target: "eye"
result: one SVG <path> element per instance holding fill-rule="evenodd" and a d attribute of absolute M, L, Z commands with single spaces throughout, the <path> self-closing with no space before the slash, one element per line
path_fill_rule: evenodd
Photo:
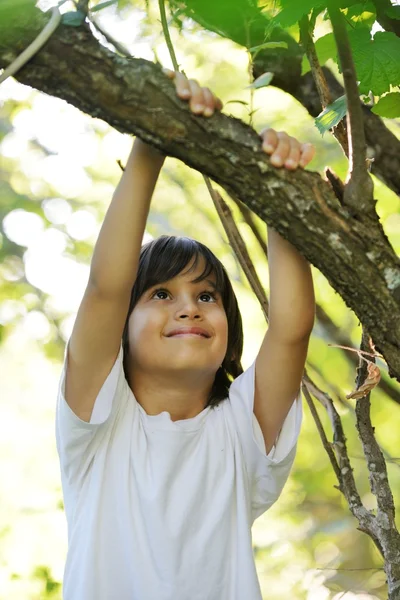
<path fill-rule="evenodd" d="M 216 295 L 211 292 L 202 292 L 199 297 L 200 299 L 207 298 L 209 299 L 204 302 L 210 302 L 208 301 L 215 302 L 216 302 Z"/>
<path fill-rule="evenodd" d="M 163 300 L 167 298 L 168 297 L 168 293 L 166 290 L 162 289 L 158 289 L 153 292 L 152 297 L 158 297 L 158 299 Z M 160 297 L 163 295 L 165 297 Z"/>

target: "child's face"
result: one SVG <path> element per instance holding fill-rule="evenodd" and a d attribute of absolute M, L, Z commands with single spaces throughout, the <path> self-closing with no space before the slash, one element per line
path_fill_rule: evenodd
<path fill-rule="evenodd" d="M 129 319 L 129 337 L 130 359 L 133 368 L 148 373 L 175 372 L 199 374 L 213 377 L 223 361 L 227 350 L 228 326 L 226 314 L 220 295 L 214 290 L 215 277 L 212 273 L 206 280 L 196 283 L 191 282 L 203 273 L 204 265 L 203 258 L 192 272 L 179 275 L 165 283 L 156 285 L 145 292 L 136 305 Z M 183 330 L 192 327 L 201 328 L 208 335 L 184 334 Z M 170 335 L 178 330 L 182 332 L 178 335 Z M 184 269 L 184 273 L 189 269 L 189 265 Z"/>

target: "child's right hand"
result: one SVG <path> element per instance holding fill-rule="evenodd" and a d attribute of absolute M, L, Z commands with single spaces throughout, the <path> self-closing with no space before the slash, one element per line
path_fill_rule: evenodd
<path fill-rule="evenodd" d="M 188 80 L 182 73 L 173 71 L 169 69 L 164 68 L 163 71 L 170 79 L 174 79 L 176 90 L 179 97 L 183 100 L 190 100 L 190 110 L 197 115 L 212 116 L 216 110 L 221 110 L 223 106 L 222 101 L 217 97 L 213 93 L 208 87 L 200 87 L 197 81 L 192 79 Z"/>

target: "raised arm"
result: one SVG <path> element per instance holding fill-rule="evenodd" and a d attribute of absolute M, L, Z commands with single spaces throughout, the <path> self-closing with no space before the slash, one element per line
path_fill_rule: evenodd
<path fill-rule="evenodd" d="M 165 156 L 137 138 L 134 143 L 123 174 L 114 194 L 99 234 L 92 257 L 89 281 L 99 292 L 106 296 L 117 295 L 130 292 L 134 283 L 138 266 L 139 256 L 152 196 Z"/>
<path fill-rule="evenodd" d="M 89 422 L 97 396 L 110 371 L 118 355 L 123 331 L 127 315 L 132 287 L 134 283 L 137 271 L 141 245 L 152 196 L 160 170 L 165 159 L 163 155 L 140 140 L 136 139 L 121 179 L 114 193 L 99 234 L 93 253 L 88 284 L 81 302 L 68 346 L 66 378 L 65 385 L 65 398 L 70 407 L 80 419 Z"/>

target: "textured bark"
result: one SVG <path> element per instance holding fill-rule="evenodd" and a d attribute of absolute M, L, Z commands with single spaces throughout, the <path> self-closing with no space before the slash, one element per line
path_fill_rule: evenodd
<path fill-rule="evenodd" d="M 134 134 L 210 177 L 232 195 L 238 198 L 290 242 L 325 275 L 331 284 L 370 332 L 377 350 L 383 354 L 389 366 L 389 374 L 400 380 L 400 264 L 377 218 L 363 223 L 352 218 L 335 197 L 328 183 L 322 180 L 318 173 L 300 170 L 295 173 L 273 167 L 261 149 L 260 138 L 257 133 L 238 119 L 219 114 L 209 119 L 193 115 L 186 104 L 177 97 L 174 86 L 162 73 L 159 65 L 140 59 L 121 58 L 100 45 L 86 24 L 78 28 L 60 26 L 46 45 L 17 75 L 18 80 L 49 94 L 66 100 L 87 114 L 104 120 L 121 132 Z M 34 38 L 49 17 L 36 9 L 35 13 L 19 19 L 13 31 L 9 26 L 0 32 L 0 66 L 7 66 Z"/>

